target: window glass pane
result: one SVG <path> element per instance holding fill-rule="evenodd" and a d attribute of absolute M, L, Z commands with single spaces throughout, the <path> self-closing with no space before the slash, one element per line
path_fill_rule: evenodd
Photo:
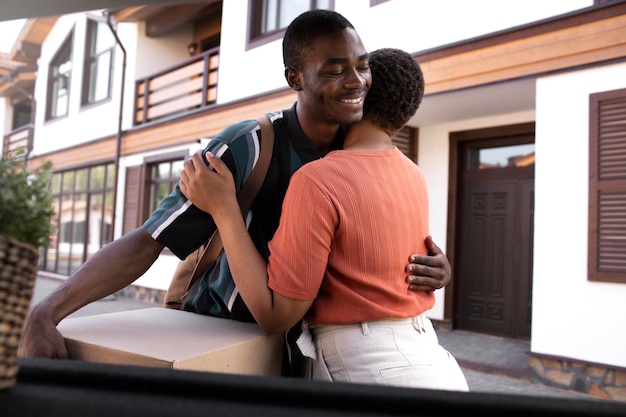
<path fill-rule="evenodd" d="M 106 165 L 106 169 L 107 177 L 106 183 L 109 188 L 112 188 L 114 183 L 115 171 L 114 167 L 115 168 L 113 163 Z"/>
<path fill-rule="evenodd" d="M 160 184 L 155 184 L 154 188 L 154 192 L 153 196 L 152 205 L 153 208 L 156 208 L 161 201 L 170 193 L 169 188 L 169 184 L 167 183 L 158 183 Z"/>
<path fill-rule="evenodd" d="M 85 228 L 85 222 L 84 220 L 79 222 L 74 223 L 73 236 L 74 234 L 73 241 L 76 244 L 83 244 L 84 242 Z"/>
<path fill-rule="evenodd" d="M 277 16 L 278 0 L 265 0 L 262 11 L 262 17 L 261 32 L 264 33 L 270 32 L 277 29 Z"/>
<path fill-rule="evenodd" d="M 484 148 L 471 150 L 468 163 L 468 169 L 475 169 L 513 168 L 532 166 L 535 162 L 535 144 L 524 144 L 520 145 L 516 145 L 492 148 Z"/>
<path fill-rule="evenodd" d="M 99 101 L 109 97 L 109 86 L 111 62 L 111 50 L 98 56 L 92 69 L 91 101 Z"/>
<path fill-rule="evenodd" d="M 98 22 L 96 28 L 95 41 L 93 50 L 96 55 L 111 48 L 115 44 L 115 39 L 110 29 L 107 24 L 102 22 Z"/>
<path fill-rule="evenodd" d="M 52 174 L 51 185 L 51 190 L 53 194 L 57 194 L 61 191 L 61 186 L 62 174 Z"/>
<path fill-rule="evenodd" d="M 169 162 L 165 162 L 167 163 L 161 163 L 156 165 L 155 167 L 154 174 L 154 178 L 156 179 L 169 178 L 170 176 L 171 163 Z"/>
<path fill-rule="evenodd" d="M 92 103 L 104 100 L 110 97 L 111 88 L 111 76 L 113 56 L 115 44 L 115 39 L 110 29 L 106 23 L 88 20 L 88 43 L 85 58 L 85 79 L 83 85 L 83 103 Z"/>
<path fill-rule="evenodd" d="M 178 161 L 173 161 L 171 170 L 172 174 L 171 176 L 174 181 L 176 182 L 180 176 L 181 173 L 183 169 L 184 163 L 183 159 Z"/>
<path fill-rule="evenodd" d="M 78 269 L 85 261 L 91 255 L 111 240 L 112 211 L 113 194 L 112 190 L 113 182 L 111 178 L 113 174 L 112 164 L 106 164 L 53 174 L 53 188 L 52 186 L 55 211 L 55 217 L 52 221 L 55 226 L 56 235 L 51 240 L 51 245 L 44 249 L 44 254 L 40 259 L 42 270 L 68 275 Z"/>
<path fill-rule="evenodd" d="M 110 191 L 105 194 L 105 202 L 104 215 L 105 215 L 100 245 L 102 246 L 106 244 L 111 242 L 112 236 L 112 230 L 113 208 L 113 193 L 114 192 Z M 108 183 L 113 185 L 113 182 Z"/>
<path fill-rule="evenodd" d="M 75 195 L 74 206 L 74 217 L 73 222 L 84 222 L 86 218 L 88 209 L 87 204 L 88 200 L 87 193 L 82 192 Z"/>
<path fill-rule="evenodd" d="M 316 8 L 321 9 L 325 9 L 330 10 L 331 8 L 330 6 L 331 0 L 317 0 Z"/>
<path fill-rule="evenodd" d="M 281 3 L 279 28 L 286 28 L 291 22 L 295 18 L 303 12 L 310 9 L 310 0 L 287 0 L 289 1 L 282 0 Z"/>
<path fill-rule="evenodd" d="M 88 169 L 82 169 L 76 172 L 76 190 L 87 190 L 88 187 L 89 171 Z"/>
<path fill-rule="evenodd" d="M 74 189 L 74 182 L 75 172 L 73 171 L 69 171 L 64 174 L 63 179 L 63 190 L 64 192 L 71 191 Z"/>
<path fill-rule="evenodd" d="M 91 183 L 90 188 L 93 189 L 98 188 L 102 188 L 104 185 L 104 181 L 105 167 L 103 166 L 100 166 L 92 168 L 91 173 Z"/>
<path fill-rule="evenodd" d="M 67 114 L 68 107 L 70 78 L 72 66 L 70 59 L 70 48 L 66 48 L 66 51 L 59 57 L 59 61 L 55 63 L 53 70 L 56 79 L 54 83 L 53 92 L 53 103 L 54 101 L 52 117 L 58 117 Z"/>
<path fill-rule="evenodd" d="M 172 192 L 179 180 L 183 167 L 184 161 L 182 159 L 172 161 L 156 163 L 151 166 L 151 178 L 150 197 L 149 201 L 150 205 L 149 210 L 152 211 L 157 207 L 160 202 Z"/>

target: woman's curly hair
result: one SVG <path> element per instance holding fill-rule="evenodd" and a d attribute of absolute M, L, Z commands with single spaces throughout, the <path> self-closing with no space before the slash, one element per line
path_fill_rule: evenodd
<path fill-rule="evenodd" d="M 415 59 L 407 52 L 392 48 L 383 48 L 371 52 L 369 62 L 372 75 L 372 84 L 365 99 L 363 119 L 371 121 L 393 134 L 403 127 L 416 112 L 422 100 L 425 82 L 421 68 Z"/>

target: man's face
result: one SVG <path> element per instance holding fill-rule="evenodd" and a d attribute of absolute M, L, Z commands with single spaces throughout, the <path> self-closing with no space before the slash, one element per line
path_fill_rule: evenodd
<path fill-rule="evenodd" d="M 349 124 L 360 120 L 362 116 L 364 99 L 371 83 L 368 55 L 358 35 L 354 29 L 349 28 L 332 34 L 321 36 L 314 40 L 305 60 L 305 66 L 299 74 L 302 90 L 297 104 L 306 108 L 307 116 L 325 123 L 338 124 Z"/>

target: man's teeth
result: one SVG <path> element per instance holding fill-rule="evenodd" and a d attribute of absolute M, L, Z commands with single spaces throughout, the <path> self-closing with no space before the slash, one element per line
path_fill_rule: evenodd
<path fill-rule="evenodd" d="M 342 99 L 341 101 L 345 103 L 352 104 L 357 104 L 362 100 L 359 98 L 355 98 L 357 99 Z"/>

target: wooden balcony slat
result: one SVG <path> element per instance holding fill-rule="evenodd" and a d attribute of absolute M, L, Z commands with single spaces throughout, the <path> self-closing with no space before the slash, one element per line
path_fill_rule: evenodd
<path fill-rule="evenodd" d="M 202 97 L 200 92 L 188 95 L 180 99 L 168 101 L 162 104 L 151 107 L 148 111 L 148 119 L 151 120 L 166 115 L 188 110 L 201 105 L 202 103 Z"/>
<path fill-rule="evenodd" d="M 217 87 L 212 87 L 207 90 L 207 94 L 206 101 L 208 103 L 212 103 L 216 102 L 217 98 Z"/>
<path fill-rule="evenodd" d="M 178 69 L 153 78 L 149 83 L 149 90 L 152 92 L 161 88 L 178 83 L 182 80 L 196 76 L 200 76 L 203 74 L 204 64 L 202 60 L 201 60 Z"/>
<path fill-rule="evenodd" d="M 217 71 L 212 71 L 214 72 L 210 72 L 208 76 L 208 84 L 209 86 L 213 86 L 217 84 L 218 75 Z"/>
<path fill-rule="evenodd" d="M 6 155 L 15 154 L 13 153 L 22 147 L 27 153 L 32 150 L 33 134 L 33 130 L 32 125 L 29 124 L 21 127 L 15 130 L 4 136 L 3 140 L 2 149 L 2 154 Z"/>
<path fill-rule="evenodd" d="M 209 58 L 209 69 L 215 69 L 218 67 L 219 63 L 219 54 L 216 53 L 216 54 L 211 55 Z"/>
<path fill-rule="evenodd" d="M 191 93 L 195 93 L 201 91 L 203 86 L 203 81 L 201 77 L 197 77 L 166 88 L 153 93 L 149 97 L 150 101 L 147 105 L 154 106 L 177 97 L 184 96 Z"/>

